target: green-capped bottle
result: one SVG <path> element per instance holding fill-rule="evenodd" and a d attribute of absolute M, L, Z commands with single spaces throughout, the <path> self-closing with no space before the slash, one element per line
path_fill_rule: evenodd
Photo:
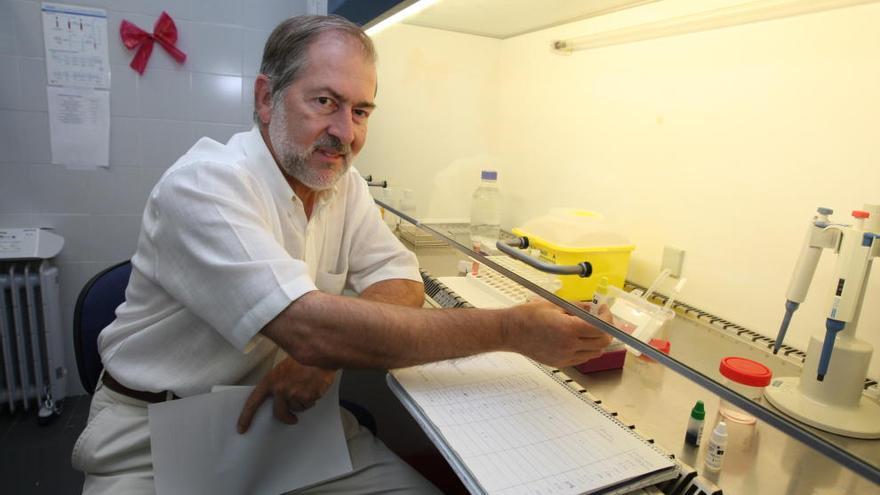
<path fill-rule="evenodd" d="M 705 411 L 703 402 L 698 400 L 692 409 L 687 428 L 685 442 L 694 446 L 699 446 L 701 439 L 704 425 Z"/>

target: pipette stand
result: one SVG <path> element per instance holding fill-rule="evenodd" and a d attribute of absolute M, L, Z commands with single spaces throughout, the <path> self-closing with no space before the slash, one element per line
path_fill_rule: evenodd
<path fill-rule="evenodd" d="M 776 377 L 765 390 L 765 396 L 772 405 L 793 418 L 824 431 L 850 437 L 868 439 L 880 438 L 880 405 L 863 395 L 864 386 L 873 350 L 872 345 L 855 337 L 858 321 L 864 299 L 872 259 L 880 256 L 880 240 L 876 240 L 866 268 L 867 273 L 863 281 L 854 317 L 837 336 L 835 340 L 832 359 L 822 382 L 817 377 L 823 344 L 824 334 L 818 327 L 811 337 L 801 377 Z M 880 206 L 869 206 L 872 219 L 865 229 L 875 232 L 880 231 Z"/>
<path fill-rule="evenodd" d="M 880 437 L 880 406 L 862 394 L 873 349 L 871 345 L 848 334 L 855 331 L 845 330 L 838 336 L 835 345 L 833 363 L 822 382 L 817 380 L 818 363 L 823 343 L 822 337 L 815 335 L 811 337 L 801 377 L 776 377 L 765 390 L 765 396 L 770 403 L 786 414 L 800 421 L 825 431 L 850 437 L 871 439 Z"/>

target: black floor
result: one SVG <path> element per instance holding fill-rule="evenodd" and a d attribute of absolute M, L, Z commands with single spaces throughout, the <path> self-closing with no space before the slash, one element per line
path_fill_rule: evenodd
<path fill-rule="evenodd" d="M 25 495 L 48 494 L 57 495 L 80 494 L 82 490 L 83 475 L 70 467 L 70 456 L 73 445 L 86 423 L 91 396 L 66 397 L 60 416 L 54 417 L 47 425 L 39 425 L 33 408 L 27 413 L 19 411 L 12 416 L 6 407 L 0 408 L 0 479 L 2 483 L 0 492 L 12 495 Z"/>

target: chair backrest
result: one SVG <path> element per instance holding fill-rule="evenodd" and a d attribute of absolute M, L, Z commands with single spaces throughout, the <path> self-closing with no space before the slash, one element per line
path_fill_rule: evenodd
<path fill-rule="evenodd" d="M 89 280 L 80 292 L 75 307 L 73 326 L 74 343 L 77 366 L 81 382 L 87 393 L 93 394 L 100 374 L 103 368 L 97 346 L 97 339 L 100 332 L 115 319 L 115 310 L 125 299 L 125 291 L 131 274 L 131 261 L 124 261 L 102 271 Z"/>

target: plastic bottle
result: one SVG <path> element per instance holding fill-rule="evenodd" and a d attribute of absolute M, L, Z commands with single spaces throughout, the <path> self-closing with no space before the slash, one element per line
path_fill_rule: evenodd
<path fill-rule="evenodd" d="M 417 209 L 415 195 L 413 189 L 401 189 L 401 196 L 399 202 L 399 211 L 404 214 L 417 219 Z"/>
<path fill-rule="evenodd" d="M 497 172 L 492 170 L 482 170 L 481 175 L 481 183 L 472 196 L 470 222 L 470 236 L 475 248 L 479 247 L 482 252 L 490 252 L 495 250 L 495 245 L 499 237 L 500 229 L 500 192 L 496 183 L 497 179 Z"/>
<path fill-rule="evenodd" d="M 719 422 L 713 431 L 706 450 L 705 459 L 705 466 L 711 471 L 717 471 L 721 469 L 728 439 L 726 424 L 723 420 Z"/>
<path fill-rule="evenodd" d="M 702 434 L 704 426 L 705 411 L 703 402 L 698 400 L 692 409 L 687 427 L 685 441 L 689 444 L 695 446 L 699 446 L 701 441 Z"/>
<path fill-rule="evenodd" d="M 383 188 L 376 193 L 379 199 L 380 199 L 391 208 L 395 209 L 399 208 L 399 202 L 394 191 L 390 188 Z M 380 207 L 381 216 L 388 227 L 393 231 L 397 228 L 399 221 L 399 217 L 384 207 Z"/>

